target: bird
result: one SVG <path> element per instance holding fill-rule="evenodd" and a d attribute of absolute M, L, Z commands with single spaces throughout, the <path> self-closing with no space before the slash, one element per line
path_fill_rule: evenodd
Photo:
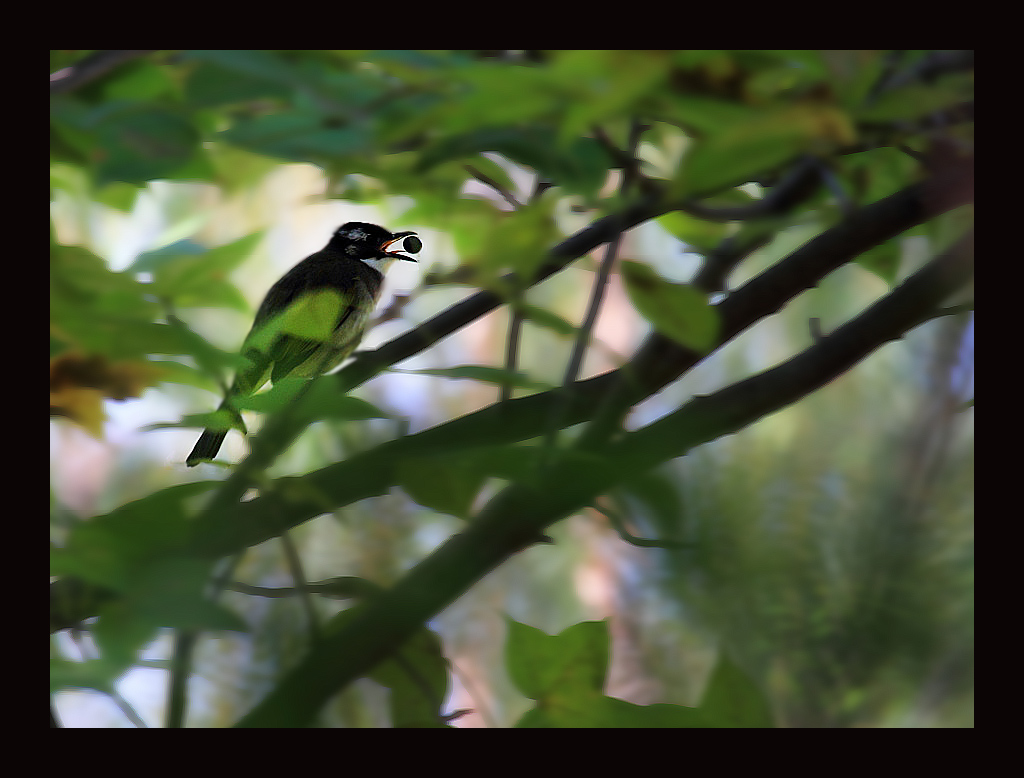
<path fill-rule="evenodd" d="M 400 241 L 402 250 L 415 255 L 422 249 L 422 242 L 413 231 L 392 232 L 378 225 L 360 222 L 348 222 L 336 230 L 325 247 L 298 263 L 270 288 L 257 311 L 253 325 L 242 346 L 242 353 L 249 364 L 239 370 L 218 410 L 227 411 L 234 427 L 245 430 L 240 414 L 232 402 L 255 393 L 269 380 L 275 384 L 286 376 L 315 377 L 329 371 L 343 362 L 354 350 L 360 341 L 381 294 L 385 273 L 396 260 L 418 261 L 412 257 L 389 249 Z M 215 458 L 227 434 L 227 429 L 206 428 L 185 462 L 190 467 Z"/>

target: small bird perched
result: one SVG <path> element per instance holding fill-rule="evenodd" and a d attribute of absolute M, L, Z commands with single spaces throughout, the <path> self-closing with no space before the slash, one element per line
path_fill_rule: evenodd
<path fill-rule="evenodd" d="M 387 249 L 402 240 L 402 250 L 415 254 L 422 248 L 422 242 L 410 231 L 393 233 L 377 225 L 351 221 L 337 229 L 326 247 L 301 261 L 272 286 L 259 308 L 242 348 L 249 365 L 239 371 L 219 409 L 228 411 L 234 426 L 244 429 L 239 411 L 233 407 L 233 401 L 255 393 L 269 380 L 275 383 L 286 376 L 315 377 L 331 370 L 347 358 L 359 343 L 381 293 L 385 273 L 395 260 L 417 261 L 412 257 Z M 227 434 L 227 429 L 205 429 L 185 462 L 190 467 L 215 457 Z"/>

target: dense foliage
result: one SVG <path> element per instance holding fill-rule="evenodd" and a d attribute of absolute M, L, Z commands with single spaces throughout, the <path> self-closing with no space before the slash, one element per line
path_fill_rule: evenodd
<path fill-rule="evenodd" d="M 91 661 L 53 660 L 51 689 L 92 688 L 108 692 L 162 627 L 177 630 L 167 723 L 182 725 L 192 648 L 202 632 L 251 628 L 221 597 L 242 552 L 333 511 L 399 488 L 419 505 L 469 522 L 389 587 L 347 575 L 307 583 L 296 557 L 291 565 L 302 597 L 352 598 L 357 603 L 315 629 L 301 652 L 238 723 L 243 726 L 306 726 L 340 690 L 366 675 L 391 689 L 390 710 L 394 725 L 442 725 L 450 671 L 442 646 L 425 624 L 510 557 L 542 541 L 560 521 L 600 503 L 626 541 L 672 550 L 673 527 L 658 468 L 803 399 L 914 329 L 969 315 L 973 256 L 973 53 L 962 51 L 373 51 L 51 51 L 51 198 L 129 212 L 152 182 L 205 182 L 232 196 L 253 189 L 284 163 L 308 163 L 324 171 L 328 198 L 389 206 L 403 229 L 432 229 L 449 237 L 459 264 L 426 267 L 425 288 L 469 289 L 464 298 L 316 382 L 278 388 L 253 404 L 266 418 L 246 457 L 217 480 L 173 484 L 84 521 L 56 522 L 51 569 L 51 629 L 88 624 L 97 648 Z M 232 273 L 254 254 L 263 236 L 248 233 L 209 247 L 188 234 L 139 254 L 116 271 L 83 240 L 71 240 L 57 208 L 51 227 L 51 414 L 102 436 L 105 403 L 177 384 L 213 389 L 239 360 L 189 326 L 190 311 L 207 307 L 252 312 Z M 606 626 L 584 621 L 554 637 L 511 621 L 505 653 L 515 688 L 536 704 L 519 721 L 522 726 L 770 726 L 777 722 L 764 691 L 724 650 L 698 707 L 631 704 L 604 694 L 609 652 Z M 373 445 L 306 472 L 279 477 L 271 467 L 310 424 L 390 415 L 348 392 L 501 307 L 509 310 L 508 336 L 491 364 L 464 364 L 419 371 L 438 380 L 467 379 L 497 386 L 497 403 Z M 786 360 L 705 394 L 682 400 L 648 423 L 626 423 L 630 412 L 847 265 L 882 280 L 889 291 L 812 337 Z M 619 281 L 651 332 L 617 368 L 586 378 L 581 370 L 609 284 Z M 699 270 L 685 283 L 620 250 L 626 232 L 654 223 L 702 258 Z M 587 311 L 574 321 L 528 297 L 531 288 L 572 268 L 591 270 Z M 529 373 L 516 344 L 527 326 L 549 330 L 573 344 L 559 382 Z M 651 506 L 662 541 L 634 537 L 620 521 L 631 500 Z M 766 266 L 755 258 L 795 234 L 805 237 Z M 207 416 L 195 413 L 179 424 L 200 427 Z M 470 184 L 491 195 L 467 197 Z M 724 523 L 704 533 L 730 533 Z"/>

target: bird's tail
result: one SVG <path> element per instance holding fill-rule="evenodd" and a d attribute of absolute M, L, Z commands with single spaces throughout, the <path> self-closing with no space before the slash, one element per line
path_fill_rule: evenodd
<path fill-rule="evenodd" d="M 228 429 L 214 429 L 206 428 L 186 460 L 187 467 L 193 467 L 201 462 L 214 459 L 219 451 L 227 435 Z M 229 412 L 233 419 L 233 427 L 246 432 L 245 426 L 240 414 L 229 405 L 226 399 L 217 410 Z"/>
<path fill-rule="evenodd" d="M 203 432 L 192 451 L 186 459 L 186 466 L 192 467 L 204 461 L 212 460 L 217 454 L 227 435 L 227 431 L 223 430 L 210 430 L 208 429 Z"/>

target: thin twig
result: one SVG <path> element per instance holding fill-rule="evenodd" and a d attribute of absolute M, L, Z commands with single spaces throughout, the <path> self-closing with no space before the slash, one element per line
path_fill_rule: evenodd
<path fill-rule="evenodd" d="M 482 183 L 492 188 L 504 198 L 514 209 L 518 209 L 522 207 L 521 203 L 516 199 L 513 193 L 504 187 L 498 182 L 470 164 L 466 164 L 462 166 L 469 174 Z"/>
<path fill-rule="evenodd" d="M 569 386 L 577 380 L 590 339 L 591 334 L 597 319 L 614 262 L 617 257 L 624 226 L 620 223 L 615 228 L 612 238 L 609 242 L 592 290 L 591 298 L 583 324 L 578 331 L 571 358 L 563 379 L 563 386 Z M 639 174 L 635 156 L 640 137 L 646 126 L 634 120 L 632 124 L 627 150 L 623 155 L 632 161 L 624 167 L 619 196 L 624 197 L 628 194 Z M 602 132 L 598 127 L 594 134 Z"/>
<path fill-rule="evenodd" d="M 578 330 L 570 359 L 563 377 L 562 396 L 567 397 L 566 392 L 577 380 L 604 297 L 611 271 L 617 257 L 624 226 L 619 220 L 614 227 L 592 289 L 591 297 L 583 323 Z M 537 461 L 543 464 L 554 449 L 560 427 L 561 417 L 565 409 L 565 401 L 555 401 L 552 407 L 551 417 L 545 438 L 544 453 Z M 638 170 L 634 164 L 625 165 L 620 188 L 620 195 L 625 197 L 632 185 Z M 638 143 L 645 126 L 634 120 L 630 133 L 628 151 L 629 158 L 634 159 Z M 599 128 L 594 134 L 601 134 Z"/>
<path fill-rule="evenodd" d="M 320 627 L 312 596 L 307 584 L 300 555 L 290 534 L 285 532 L 280 537 L 287 561 L 288 567 L 295 586 L 299 593 L 303 608 L 307 612 L 308 626 L 311 640 L 317 640 L 320 635 Z"/>
<path fill-rule="evenodd" d="M 499 396 L 499 402 L 505 402 L 511 399 L 514 386 L 513 376 L 517 370 L 522 327 L 525 319 L 520 305 L 512 304 L 507 338 L 504 368 L 510 378 L 502 383 Z M 519 293 L 515 302 L 520 302 L 523 294 Z"/>

